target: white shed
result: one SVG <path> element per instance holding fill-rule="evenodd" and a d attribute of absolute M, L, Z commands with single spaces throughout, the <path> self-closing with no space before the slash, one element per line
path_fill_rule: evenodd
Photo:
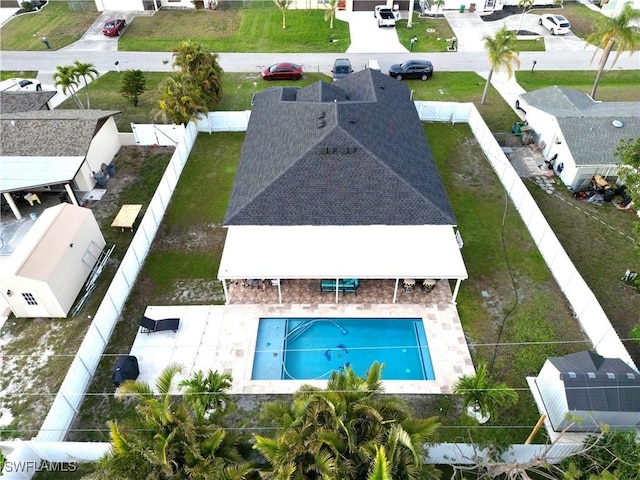
<path fill-rule="evenodd" d="M 0 280 L 0 292 L 16 317 L 49 317 L 55 318 L 66 317 L 98 259 L 106 243 L 91 209 L 65 203 L 61 203 L 44 211 L 13 254 L 9 263 L 9 267 Z"/>
<path fill-rule="evenodd" d="M 593 352 L 584 351 L 567 355 L 563 357 L 552 357 L 547 359 L 535 381 L 544 406 L 543 414 L 547 415 L 554 431 L 559 432 L 567 428 L 571 432 L 591 432 L 598 431 L 601 425 L 608 425 L 611 429 L 624 430 L 640 428 L 640 374 L 618 358 L 605 358 Z M 577 422 L 568 415 L 582 419 Z"/>

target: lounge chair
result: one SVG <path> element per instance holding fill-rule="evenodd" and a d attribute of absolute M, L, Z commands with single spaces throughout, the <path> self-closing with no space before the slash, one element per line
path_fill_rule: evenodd
<path fill-rule="evenodd" d="M 359 285 L 359 280 L 353 278 L 351 279 L 346 279 L 338 281 L 337 290 L 340 292 L 348 292 L 355 293 Z M 336 292 L 336 280 L 321 280 L 321 292 Z"/>
<path fill-rule="evenodd" d="M 141 332 L 148 334 L 154 332 L 172 330 L 175 332 L 178 330 L 180 318 L 171 318 L 161 319 L 157 320 L 151 319 L 143 315 L 141 318 L 139 323 L 141 328 Z"/>

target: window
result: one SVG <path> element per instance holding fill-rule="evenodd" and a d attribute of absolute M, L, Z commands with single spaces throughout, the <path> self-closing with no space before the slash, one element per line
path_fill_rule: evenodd
<path fill-rule="evenodd" d="M 29 293 L 22 293 L 22 295 L 24 299 L 28 305 L 38 305 L 38 304 L 33 294 Z"/>

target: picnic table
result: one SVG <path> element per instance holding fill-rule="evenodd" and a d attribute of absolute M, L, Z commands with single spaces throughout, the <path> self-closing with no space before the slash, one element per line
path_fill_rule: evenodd
<path fill-rule="evenodd" d="M 127 204 L 122 206 L 120 210 L 111 225 L 112 227 L 116 227 L 121 228 L 123 232 L 125 229 L 129 229 L 133 232 L 135 222 L 140 211 L 143 205 L 131 204 Z"/>

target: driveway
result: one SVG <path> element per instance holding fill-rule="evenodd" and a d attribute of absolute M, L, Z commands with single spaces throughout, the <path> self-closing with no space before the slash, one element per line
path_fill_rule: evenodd
<path fill-rule="evenodd" d="M 377 53 L 407 53 L 408 49 L 400 44 L 397 33 L 395 28 L 379 28 L 372 12 L 352 12 L 338 11 L 336 17 L 340 20 L 348 22 L 351 39 L 351 45 L 347 48 L 346 53 L 370 53 L 375 55 Z"/>
<path fill-rule="evenodd" d="M 107 37 L 102 34 L 102 29 L 106 20 L 114 18 L 124 18 L 128 25 L 136 16 L 140 16 L 140 12 L 120 11 L 105 11 L 84 34 L 79 40 L 58 50 L 61 51 L 105 51 L 114 52 L 118 50 L 118 41 L 119 37 Z"/>

